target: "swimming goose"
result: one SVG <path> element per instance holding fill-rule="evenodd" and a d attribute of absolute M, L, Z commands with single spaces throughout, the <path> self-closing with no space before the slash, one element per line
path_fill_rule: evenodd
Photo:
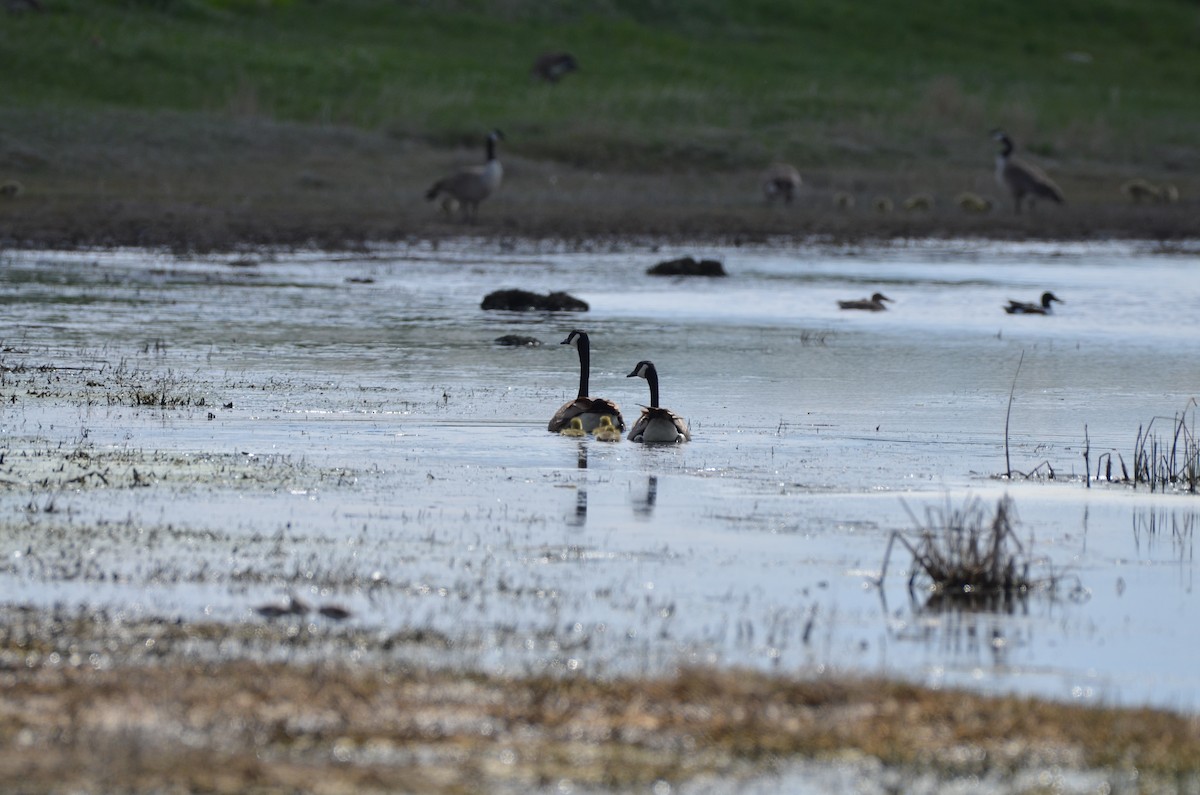
<path fill-rule="evenodd" d="M 1037 197 L 1045 198 L 1060 204 L 1065 204 L 1065 199 L 1061 190 L 1039 167 L 1012 155 L 1014 146 L 1009 136 L 1001 130 L 995 130 L 992 137 L 1001 144 L 1002 148 L 996 156 L 996 180 L 1000 187 L 1007 189 L 1014 198 L 1016 213 L 1020 213 L 1022 200 L 1030 195 L 1030 206 Z"/>
<path fill-rule="evenodd" d="M 496 142 L 505 138 L 499 129 L 493 129 L 486 138 L 486 160 L 483 165 L 466 168 L 437 182 L 429 188 L 425 195 L 426 199 L 432 201 L 441 196 L 451 199 L 459 205 L 464 220 L 471 220 L 477 215 L 478 205 L 499 188 L 503 175 L 503 168 L 495 154 Z M 450 205 L 444 200 L 442 204 L 444 210 Z"/>
<path fill-rule="evenodd" d="M 776 198 L 781 199 L 786 204 L 790 204 L 793 200 L 802 183 L 801 176 L 795 167 L 789 164 L 776 162 L 770 165 L 764 172 L 762 176 L 762 189 L 767 202 L 771 204 Z"/>
<path fill-rule="evenodd" d="M 606 415 L 601 415 L 598 426 L 594 429 L 593 434 L 598 441 L 617 442 L 621 440 L 621 431 L 614 426 L 610 416 Z"/>
<path fill-rule="evenodd" d="M 1004 307 L 1005 312 L 1009 314 L 1030 314 L 1045 315 L 1052 314 L 1052 302 L 1066 303 L 1048 291 L 1042 294 L 1040 304 L 1028 302 L 1021 302 L 1010 300 L 1007 306 Z"/>
<path fill-rule="evenodd" d="M 885 311 L 887 308 L 883 302 L 893 302 L 893 300 L 877 292 L 872 295 L 870 299 L 850 300 L 838 300 L 839 309 L 847 310 Z"/>
<path fill-rule="evenodd" d="M 585 432 L 592 432 L 599 425 L 601 416 L 611 416 L 614 426 L 621 431 L 625 428 L 618 406 L 608 399 L 588 397 L 588 387 L 590 364 L 590 342 L 587 333 L 579 330 L 573 330 L 561 344 L 571 345 L 577 349 L 580 363 L 579 395 L 573 400 L 565 404 L 557 411 L 548 424 L 548 431 L 559 432 L 571 423 L 572 418 L 579 418 Z"/>
<path fill-rule="evenodd" d="M 642 360 L 627 377 L 642 377 L 648 382 L 650 391 L 650 405 L 643 408 L 641 415 L 632 427 L 627 437 L 631 442 L 646 443 L 678 443 L 690 441 L 690 434 L 687 422 L 670 410 L 659 406 L 659 385 L 657 372 L 653 362 Z"/>

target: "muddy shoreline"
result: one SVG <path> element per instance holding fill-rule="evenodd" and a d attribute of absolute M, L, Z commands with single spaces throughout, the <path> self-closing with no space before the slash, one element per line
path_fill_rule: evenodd
<path fill-rule="evenodd" d="M 830 243 L 873 244 L 912 239 L 975 239 L 1005 241 L 1141 240 L 1170 243 L 1200 238 L 1200 214 L 1189 204 L 1172 207 L 1122 206 L 1043 208 L 1039 213 L 1016 216 L 1003 208 L 983 217 L 964 214 L 949 206 L 928 213 L 879 215 L 863 209 L 849 215 L 813 205 L 784 208 L 748 205 L 699 210 L 658 205 L 621 210 L 623 202 L 562 210 L 517 206 L 502 194 L 489 203 L 474 224 L 443 216 L 431 208 L 400 208 L 394 213 L 381 212 L 379 206 L 341 203 L 317 210 L 304 206 L 267 209 L 208 207 L 136 199 L 49 207 L 29 200 L 0 207 L 0 246 L 25 250 L 112 247 L 141 247 L 200 253 L 246 251 L 264 247 L 357 250 L 378 243 L 448 241 L 468 236 L 495 241 L 547 241 L 581 249 L 651 242 L 672 245 L 800 244 L 817 240 Z"/>

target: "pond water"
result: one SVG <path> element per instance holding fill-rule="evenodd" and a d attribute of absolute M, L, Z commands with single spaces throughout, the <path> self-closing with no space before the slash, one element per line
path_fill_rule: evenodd
<path fill-rule="evenodd" d="M 382 247 L 358 254 L 276 253 L 245 261 L 128 250 L 0 254 L 0 398 L 0 592 L 6 605 L 85 605 L 119 615 L 258 622 L 255 606 L 296 595 L 349 608 L 355 625 L 382 633 L 418 630 L 445 642 L 422 652 L 435 662 L 512 671 L 567 668 L 594 674 L 653 673 L 692 663 L 798 672 L 853 672 L 1090 702 L 1200 708 L 1200 649 L 1193 541 L 1200 496 L 1084 480 L 1086 445 L 1093 474 L 1102 455 L 1130 464 L 1140 425 L 1166 436 L 1200 391 L 1200 254 L 1191 246 L 1166 252 L 1145 244 L 1001 244 L 966 240 L 876 247 L 774 246 L 675 250 L 625 245 L 584 250 L 464 239 L 453 244 Z M 989 511 L 1008 494 L 1036 572 L 1058 575 L 1060 585 L 996 612 L 935 611 L 907 590 L 912 556 L 894 548 L 882 587 L 876 587 L 892 532 L 916 536 L 912 517 L 978 500 Z M 656 362 L 664 403 L 692 421 L 693 442 L 665 448 L 549 435 L 545 422 L 577 389 L 576 352 L 558 344 L 573 327 L 592 337 L 591 393 L 617 400 L 630 422 L 648 397 L 645 381 L 625 376 L 641 358 Z M 568 291 L 591 304 L 586 314 L 483 312 L 483 295 L 505 287 Z M 684 253 L 723 260 L 727 279 L 661 279 L 644 274 L 654 262 Z M 1005 315 L 1006 300 L 1034 301 L 1047 288 L 1065 300 L 1051 317 Z M 882 291 L 895 301 L 886 313 L 840 312 L 835 301 Z M 509 349 L 492 344 L 502 334 L 534 335 L 544 345 Z"/>

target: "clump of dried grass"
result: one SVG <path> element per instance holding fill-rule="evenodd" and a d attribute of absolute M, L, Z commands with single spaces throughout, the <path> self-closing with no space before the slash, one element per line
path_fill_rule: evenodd
<path fill-rule="evenodd" d="M 928 606 L 956 606 L 984 609 L 1007 608 L 1037 588 L 1054 588 L 1059 578 L 1052 574 L 1037 579 L 1030 574 L 1034 559 L 1016 535 L 1014 509 L 1011 499 L 1006 496 L 998 501 L 994 514 L 988 515 L 981 499 L 971 498 L 961 507 L 926 507 L 924 522 L 919 519 L 905 506 L 917 527 L 917 536 L 912 540 L 896 530 L 889 540 L 880 580 L 882 585 L 893 543 L 897 540 L 909 550 L 913 558 L 908 584 L 911 595 L 923 590 L 929 594 Z"/>

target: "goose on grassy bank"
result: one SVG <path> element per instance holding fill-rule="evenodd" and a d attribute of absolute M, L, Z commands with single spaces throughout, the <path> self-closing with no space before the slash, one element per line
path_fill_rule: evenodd
<path fill-rule="evenodd" d="M 1022 203 L 1027 196 L 1030 200 L 1030 207 L 1037 198 L 1044 198 L 1059 204 L 1065 204 L 1065 199 L 1060 187 L 1037 166 L 1013 155 L 1014 145 L 1009 136 L 1001 130 L 995 130 L 992 137 L 1001 144 L 1001 151 L 996 154 L 996 180 L 1001 187 L 1007 189 L 1013 197 L 1016 214 L 1020 213 Z"/>
<path fill-rule="evenodd" d="M 460 209 L 464 220 L 473 220 L 477 215 L 479 203 L 486 199 L 499 188 L 503 177 L 503 168 L 496 156 L 496 142 L 505 138 L 500 130 L 494 128 L 485 139 L 486 160 L 484 164 L 463 169 L 434 183 L 425 194 L 426 200 L 433 201 L 441 197 L 443 209 L 449 206 L 448 202 L 456 203 Z"/>

